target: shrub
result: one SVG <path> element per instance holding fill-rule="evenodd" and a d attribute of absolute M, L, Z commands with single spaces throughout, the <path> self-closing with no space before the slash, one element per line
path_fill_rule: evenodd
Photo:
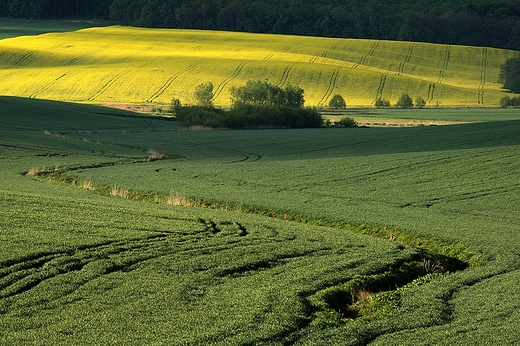
<path fill-rule="evenodd" d="M 329 106 L 330 108 L 339 109 L 345 109 L 346 107 L 346 103 L 342 96 L 338 94 L 337 94 L 333 96 L 329 102 Z"/>
<path fill-rule="evenodd" d="M 375 100 L 375 104 L 374 102 L 376 108 L 388 108 L 390 107 L 390 103 L 389 100 L 386 100 L 379 98 Z"/>
<path fill-rule="evenodd" d="M 256 106 L 240 104 L 236 104 L 232 109 L 226 111 L 209 107 L 192 106 L 179 108 L 177 114 L 177 118 L 184 126 L 198 126 L 218 128 L 248 128 L 271 127 L 307 128 L 320 127 L 323 123 L 323 118 L 315 109 L 303 108 L 267 106 Z"/>
<path fill-rule="evenodd" d="M 520 96 L 514 97 L 505 96 L 501 98 L 499 105 L 501 108 L 516 107 L 520 107 Z"/>
<path fill-rule="evenodd" d="M 415 107 L 418 108 L 424 108 L 426 106 L 426 102 L 422 97 L 418 96 L 415 101 Z"/>
<path fill-rule="evenodd" d="M 398 108 L 412 108 L 413 106 L 413 101 L 411 97 L 407 94 L 403 94 L 398 100 L 396 104 L 394 105 Z"/>
<path fill-rule="evenodd" d="M 353 118 L 349 117 L 344 117 L 334 124 L 337 126 L 342 127 L 357 127 L 358 125 L 356 121 Z"/>

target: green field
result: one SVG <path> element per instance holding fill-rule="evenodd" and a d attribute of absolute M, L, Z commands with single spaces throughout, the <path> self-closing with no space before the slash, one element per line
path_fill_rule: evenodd
<path fill-rule="evenodd" d="M 17 37 L 0 40 L 0 94 L 36 98 L 103 104 L 121 103 L 130 104 L 168 105 L 174 97 L 185 103 L 193 103 L 192 92 L 199 83 L 210 81 L 215 85 L 215 105 L 230 106 L 229 87 L 242 85 L 249 80 L 265 80 L 280 87 L 288 83 L 304 88 L 307 106 L 326 106 L 333 94 L 342 94 L 349 106 L 371 106 L 377 98 L 388 99 L 393 105 L 402 93 L 409 93 L 413 99 L 419 96 L 426 100 L 428 106 L 470 105 L 475 106 L 496 106 L 505 93 L 497 82 L 500 65 L 508 58 L 517 56 L 518 52 L 490 48 L 389 41 L 326 38 L 188 30 L 162 30 L 112 26 L 89 28 L 76 31 Z"/>
<path fill-rule="evenodd" d="M 24 21 L 17 27 L 2 20 L 10 28 L 0 41 L 0 166 L 0 345 L 511 345 L 517 343 L 520 300 L 516 292 L 520 276 L 520 160 L 520 113 L 519 109 L 475 108 L 435 108 L 439 105 L 493 105 L 504 94 L 493 80 L 501 61 L 518 53 L 487 48 L 360 40 L 349 40 L 178 30 L 158 30 L 112 27 L 28 36 L 51 30 Z M 290 82 L 304 87 L 308 105 L 323 105 L 333 93 L 343 93 L 349 105 L 370 105 L 378 95 L 394 101 L 404 91 L 421 93 L 432 108 L 422 110 L 356 109 L 326 115 L 335 118 L 348 115 L 371 127 L 213 131 L 190 131 L 175 120 L 94 105 L 101 103 L 164 106 L 174 97 L 189 101 L 192 85 L 210 80 L 216 85 L 216 104 L 228 105 L 228 88 L 258 77 L 280 85 Z"/>
<path fill-rule="evenodd" d="M 512 110 L 495 115 L 501 120 L 492 121 L 495 110 L 466 110 L 459 118 L 478 116 L 487 121 L 462 125 L 398 128 L 220 131 L 187 132 L 175 122 L 92 106 L 2 97 L 0 116 L 0 204 L 0 319 L 2 344 L 223 344 L 336 344 L 340 345 L 385 344 L 508 344 L 517 340 L 518 300 L 514 292 L 519 278 L 518 229 L 520 129 L 520 112 Z M 396 288 L 406 270 L 425 262 L 422 247 L 355 233 L 385 228 L 397 236 L 442 240 L 441 253 L 456 255 L 464 248 L 474 254 L 467 270 L 432 277 L 429 281 L 398 290 L 398 299 L 376 314 L 381 317 L 354 319 L 337 308 L 355 285 L 370 293 Z M 52 179 L 31 177 L 24 173 L 34 168 L 62 171 Z M 220 205 L 219 210 L 172 205 L 191 202 Z M 173 158 L 147 162 L 149 148 Z M 280 216 L 282 220 L 244 212 L 250 210 Z M 417 119 L 433 110 L 416 112 Z"/>

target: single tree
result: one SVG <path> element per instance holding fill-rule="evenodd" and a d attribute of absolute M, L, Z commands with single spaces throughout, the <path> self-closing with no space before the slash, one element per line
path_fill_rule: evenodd
<path fill-rule="evenodd" d="M 398 108 L 412 108 L 413 106 L 413 101 L 411 97 L 407 94 L 406 93 L 402 95 L 401 96 L 395 105 Z"/>
<path fill-rule="evenodd" d="M 197 86 L 195 90 L 194 95 L 196 101 L 196 105 L 204 107 L 213 107 L 213 84 L 210 82 L 205 82 L 207 83 L 202 83 Z"/>
<path fill-rule="evenodd" d="M 339 109 L 345 109 L 346 107 L 346 103 L 342 96 L 338 94 L 336 94 L 331 98 L 329 102 L 329 106 L 330 108 Z"/>
<path fill-rule="evenodd" d="M 503 84 L 503 87 L 515 93 L 520 93 L 520 57 L 515 58 L 510 58 L 505 61 L 500 67 L 500 71 L 498 79 L 498 82 Z"/>
<path fill-rule="evenodd" d="M 418 96 L 415 101 L 415 107 L 418 108 L 424 108 L 426 106 L 426 102 L 422 97 Z"/>

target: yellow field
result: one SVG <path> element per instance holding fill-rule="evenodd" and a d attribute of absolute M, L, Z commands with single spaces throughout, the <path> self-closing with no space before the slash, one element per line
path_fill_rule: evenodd
<path fill-rule="evenodd" d="M 0 94 L 27 97 L 93 103 L 169 104 L 173 96 L 185 103 L 191 103 L 193 90 L 197 84 L 208 81 L 215 85 L 215 105 L 226 106 L 230 103 L 229 87 L 242 85 L 248 80 L 264 80 L 280 86 L 289 83 L 303 87 L 307 106 L 326 105 L 331 96 L 340 93 L 345 99 L 348 106 L 371 106 L 376 98 L 381 97 L 394 103 L 403 92 L 413 97 L 422 96 L 430 106 L 476 105 L 485 106 L 497 105 L 504 93 L 497 82 L 500 64 L 510 57 L 516 56 L 519 52 L 487 48 L 390 41 L 342 39 L 188 30 L 147 29 L 114 26 L 102 28 L 93 28 L 67 33 L 55 33 L 0 40 Z"/>

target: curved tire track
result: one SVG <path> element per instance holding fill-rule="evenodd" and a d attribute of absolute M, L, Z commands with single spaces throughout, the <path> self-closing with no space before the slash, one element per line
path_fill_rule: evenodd
<path fill-rule="evenodd" d="M 387 77 L 387 74 L 382 74 L 384 75 L 381 75 L 380 81 L 377 92 L 374 102 L 380 99 L 382 99 L 383 92 Z"/>
<path fill-rule="evenodd" d="M 226 85 L 233 79 L 237 77 L 241 72 L 243 68 L 247 63 L 248 62 L 244 62 L 240 64 L 239 64 L 231 76 L 225 79 L 219 84 L 215 90 L 213 98 L 214 100 L 218 98 Z"/>
<path fill-rule="evenodd" d="M 283 87 L 286 83 L 288 79 L 290 73 L 294 65 L 288 65 L 283 72 L 282 75 L 280 82 L 278 83 L 278 87 Z"/>
<path fill-rule="evenodd" d="M 179 76 L 194 69 L 195 67 L 201 63 L 201 61 L 196 61 L 185 69 L 175 74 L 166 81 L 158 90 L 158 91 L 148 98 L 147 102 L 152 102 L 164 93 Z"/>
<path fill-rule="evenodd" d="M 88 101 L 92 101 L 104 93 L 118 81 L 126 71 L 116 74 L 112 79 L 111 79 L 99 90 L 93 95 L 89 98 L 88 97 Z"/>
<path fill-rule="evenodd" d="M 332 74 L 329 84 L 328 88 L 322 98 L 318 103 L 319 106 L 323 106 L 332 93 L 336 85 L 337 80 L 339 75 L 339 69 L 335 69 Z"/>
<path fill-rule="evenodd" d="M 42 87 L 34 93 L 33 94 L 28 97 L 30 98 L 35 98 L 40 94 L 48 90 L 52 87 L 61 79 L 66 76 L 66 73 L 55 79 L 51 82 Z"/>
<path fill-rule="evenodd" d="M 398 70 L 397 75 L 400 76 L 404 71 L 405 66 L 410 60 L 413 53 L 414 46 L 415 42 L 411 42 L 406 56 L 404 60 L 404 61 L 401 62 L 398 68 Z"/>
<path fill-rule="evenodd" d="M 360 62 L 354 65 L 353 68 L 357 68 L 360 65 L 366 65 L 367 59 L 373 55 L 375 51 L 378 47 L 380 43 L 380 41 L 378 40 L 374 42 L 374 43 L 368 52 L 368 53 L 361 57 Z"/>

